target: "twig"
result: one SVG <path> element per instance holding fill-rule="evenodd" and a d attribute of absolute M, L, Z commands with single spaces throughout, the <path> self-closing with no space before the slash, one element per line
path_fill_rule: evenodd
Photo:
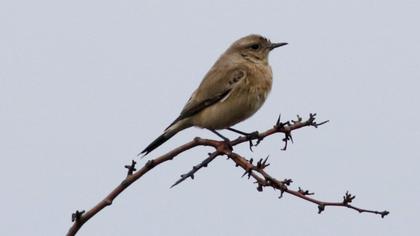
<path fill-rule="evenodd" d="M 209 153 L 209 157 L 204 160 L 199 164 L 195 166 L 188 172 L 186 174 L 182 174 L 180 177 L 170 188 L 172 188 L 174 187 L 188 178 L 194 179 L 194 174 L 199 170 L 204 167 L 207 167 L 209 163 L 215 159 L 217 157 L 222 154 L 217 151 L 216 151 L 212 153 Z"/>
<path fill-rule="evenodd" d="M 111 205 L 114 199 L 121 193 L 129 186 L 140 178 L 145 174 L 155 167 L 164 162 L 171 160 L 179 154 L 194 147 L 199 146 L 210 146 L 217 147 L 218 141 L 196 138 L 194 140 L 176 148 L 169 152 L 157 158 L 148 161 L 142 168 L 131 174 L 128 174 L 126 178 L 100 202 L 96 204 L 93 208 L 87 211 L 76 211 L 76 213 L 73 213 L 73 224 L 69 230 L 67 234 L 68 236 L 75 235 L 82 226 L 91 218 L 99 212 L 106 207 Z"/>
<path fill-rule="evenodd" d="M 316 114 L 311 113 L 306 121 L 302 121 L 302 117 L 298 116 L 297 120 L 288 121 L 284 123 L 281 122 L 281 116 L 279 116 L 273 128 L 261 133 L 257 132 L 253 135 L 248 135 L 241 136 L 234 140 L 228 144 L 232 147 L 245 142 L 252 142 L 252 140 L 257 140 L 256 144 L 251 146 L 256 146 L 266 137 L 272 135 L 276 133 L 281 133 L 285 134 L 285 138 L 283 139 L 285 146 L 280 150 L 286 150 L 288 141 L 293 141 L 291 134 L 292 131 L 301 128 L 308 126 L 312 126 L 316 128 L 330 121 L 327 120 L 320 123 L 316 123 L 315 120 Z M 193 167 L 188 173 L 182 174 L 180 178 L 171 186 L 171 188 L 179 184 L 189 178 L 194 179 L 194 174 L 202 168 L 206 166 L 218 156 L 223 154 L 216 151 L 210 154 L 209 153 L 209 157 L 199 164 Z"/>
<path fill-rule="evenodd" d="M 348 192 L 347 191 L 343 197 L 343 201 L 339 202 L 327 202 L 315 199 L 316 198 L 309 197 L 309 195 L 314 195 L 314 193 L 310 193 L 308 190 L 304 191 L 301 189 L 297 190 L 293 190 L 288 187 L 292 181 L 285 183 L 285 181 L 280 181 L 270 176 L 264 169 L 254 165 L 249 161 L 243 157 L 233 152 L 232 152 L 227 156 L 235 162 L 236 166 L 239 166 L 245 170 L 249 177 L 253 177 L 258 185 L 257 190 L 261 192 L 263 187 L 271 187 L 281 191 L 281 197 L 283 193 L 287 193 L 318 205 L 318 214 L 325 210 L 325 207 L 329 206 L 344 207 L 358 211 L 360 213 L 368 213 L 377 214 L 381 216 L 382 218 L 389 214 L 389 211 L 384 210 L 384 211 L 369 210 L 354 206 L 350 204 L 356 197 Z"/>

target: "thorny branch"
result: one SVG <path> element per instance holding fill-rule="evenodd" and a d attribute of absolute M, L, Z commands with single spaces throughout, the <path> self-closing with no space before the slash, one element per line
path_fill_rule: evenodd
<path fill-rule="evenodd" d="M 248 178 L 253 177 L 256 181 L 258 191 L 262 191 L 264 187 L 271 187 L 275 189 L 280 190 L 280 199 L 284 193 L 287 193 L 295 196 L 318 205 L 318 213 L 324 211 L 326 206 L 346 207 L 357 211 L 360 213 L 371 213 L 380 215 L 383 218 L 390 213 L 387 211 L 379 211 L 364 209 L 349 204 L 356 198 L 347 191 L 343 197 L 343 201 L 339 202 L 327 202 L 318 200 L 308 196 L 315 194 L 307 190 L 303 190 L 300 188 L 297 190 L 293 190 L 288 187 L 292 184 L 292 180 L 288 179 L 281 181 L 276 179 L 272 177 L 264 170 L 267 165 L 263 166 L 253 165 L 251 161 L 252 159 L 248 161 L 248 160 L 241 156 L 232 152 L 227 155 L 233 161 L 239 166 L 245 170 L 244 176 L 247 174 Z M 259 164 L 262 160 L 260 158 Z M 267 158 L 263 161 L 266 162 Z"/>
<path fill-rule="evenodd" d="M 294 190 L 288 189 L 293 181 L 289 178 L 281 181 L 270 176 L 264 169 L 269 165 L 268 158 L 261 159 L 254 165 L 252 159 L 248 160 L 238 154 L 233 152 L 232 147 L 245 142 L 249 142 L 250 148 L 257 145 L 265 138 L 276 133 L 284 133 L 284 146 L 281 150 L 286 150 L 288 141 L 293 142 L 291 131 L 308 126 L 316 127 L 315 128 L 328 122 L 328 121 L 317 123 L 315 121 L 316 114 L 310 114 L 308 119 L 304 121 L 299 115 L 296 120 L 288 121 L 283 124 L 280 120 L 280 116 L 273 127 L 264 132 L 253 135 L 245 135 L 228 142 L 207 139 L 195 138 L 191 141 L 180 146 L 161 156 L 146 162 L 144 166 L 137 171 L 135 167 L 137 163 L 133 160 L 131 164 L 124 167 L 128 169 L 126 178 L 101 201 L 88 211 L 78 210 L 72 214 L 72 220 L 73 224 L 66 235 L 75 235 L 82 226 L 90 219 L 106 207 L 111 205 L 114 199 L 129 186 L 155 167 L 164 162 L 171 160 L 181 153 L 197 146 L 212 146 L 215 150 L 207 158 L 197 165 L 192 168 L 188 173 L 181 175 L 181 177 L 171 188 L 189 178 L 193 179 L 196 172 L 205 167 L 217 157 L 225 155 L 237 165 L 245 170 L 244 176 L 255 179 L 258 191 L 263 191 L 263 187 L 271 187 L 280 191 L 280 197 L 285 193 L 287 193 L 318 205 L 318 212 L 321 213 L 328 206 L 346 207 L 357 211 L 361 213 L 365 212 L 368 213 L 379 214 L 382 218 L 390 213 L 387 211 L 378 211 L 363 209 L 349 204 L 354 200 L 355 196 L 346 192 L 341 202 L 324 202 L 311 197 L 314 193 L 302 189 Z M 252 140 L 257 140 L 256 145 L 253 144 Z"/>
<path fill-rule="evenodd" d="M 291 133 L 292 131 L 303 127 L 310 126 L 317 128 L 322 125 L 330 121 L 327 120 L 320 123 L 315 123 L 315 118 L 316 114 L 310 114 L 308 119 L 304 122 L 301 117 L 297 115 L 297 120 L 288 121 L 284 123 L 281 122 L 281 116 L 279 116 L 274 126 L 270 129 L 262 133 L 257 133 L 256 135 L 248 136 L 244 135 L 239 137 L 228 144 L 232 147 L 244 142 L 249 142 L 250 148 L 253 146 L 257 146 L 265 137 L 272 135 L 276 133 L 284 133 L 283 143 L 284 141 L 284 147 L 280 150 L 286 150 L 288 141 L 293 141 Z M 173 187 L 177 185 L 190 177 L 193 179 L 194 178 L 194 174 L 202 168 L 205 167 L 213 160 L 218 156 L 223 154 L 216 150 L 215 152 L 209 153 L 209 157 L 199 164 L 193 167 L 194 168 L 187 173 L 180 176 L 182 177 L 174 183 L 171 187 Z M 251 143 L 253 140 L 257 140 L 256 144 Z"/>

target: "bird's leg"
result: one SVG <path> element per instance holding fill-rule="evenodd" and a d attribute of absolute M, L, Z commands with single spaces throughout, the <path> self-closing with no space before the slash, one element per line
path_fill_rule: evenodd
<path fill-rule="evenodd" d="M 227 129 L 233 132 L 238 133 L 245 136 L 249 141 L 249 147 L 251 151 L 253 151 L 252 148 L 253 146 L 257 146 L 262 139 L 259 136 L 259 132 L 257 131 L 253 131 L 255 132 L 248 133 L 232 128 L 227 128 Z M 254 145 L 252 141 L 253 139 L 257 139 L 257 143 Z"/>
<path fill-rule="evenodd" d="M 257 132 L 259 131 L 255 131 L 250 133 L 245 132 L 232 128 L 226 128 L 231 131 L 239 134 L 244 135 L 248 138 L 249 138 L 253 139 L 258 138 L 259 133 Z"/>
<path fill-rule="evenodd" d="M 213 129 L 209 129 L 209 130 L 221 138 L 226 142 L 230 142 L 230 140 L 215 130 Z"/>
<path fill-rule="evenodd" d="M 224 143 L 228 146 L 231 151 L 232 149 L 232 147 L 230 143 L 230 140 L 215 130 L 213 129 L 209 129 L 209 130 L 218 136 L 223 139 Z"/>

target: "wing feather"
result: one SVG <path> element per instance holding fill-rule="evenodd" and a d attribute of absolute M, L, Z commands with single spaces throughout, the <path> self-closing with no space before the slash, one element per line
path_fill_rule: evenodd
<path fill-rule="evenodd" d="M 205 77 L 198 88 L 192 95 L 184 107 L 177 119 L 168 126 L 168 128 L 180 120 L 184 119 L 198 113 L 204 109 L 220 101 L 227 97 L 234 87 L 238 85 L 246 76 L 246 70 L 241 68 L 235 67 L 227 71 L 225 67 L 218 70 L 213 68 L 209 72 Z"/>

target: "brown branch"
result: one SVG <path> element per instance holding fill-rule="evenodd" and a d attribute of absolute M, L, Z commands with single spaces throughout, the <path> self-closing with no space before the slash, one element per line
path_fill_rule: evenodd
<path fill-rule="evenodd" d="M 283 133 L 285 136 L 283 140 L 285 144 L 282 150 L 286 150 L 288 141 L 292 141 L 291 131 L 308 126 L 312 126 L 316 128 L 330 121 L 327 120 L 320 123 L 316 123 L 315 120 L 316 114 L 310 114 L 308 119 L 304 122 L 301 117 L 297 115 L 297 120 L 293 120 L 289 122 L 282 123 L 279 116 L 274 126 L 270 129 L 262 133 L 256 133 L 256 135 L 246 136 L 241 136 L 236 139 L 232 141 L 228 144 L 232 147 L 245 142 L 250 142 L 250 149 L 252 146 L 256 146 L 266 137 L 272 135 L 276 133 Z M 177 185 L 185 180 L 189 178 L 194 179 L 194 174 L 202 168 L 205 167 L 218 156 L 224 154 L 217 151 L 213 152 L 214 153 L 209 153 L 209 157 L 207 158 L 199 164 L 193 167 L 190 171 L 186 173 L 181 175 L 179 179 L 171 186 L 171 188 Z M 251 142 L 256 139 L 258 141 L 255 145 Z"/>
<path fill-rule="evenodd" d="M 143 167 L 137 171 L 133 173 L 132 169 L 134 168 L 134 160 L 131 166 L 124 166 L 129 169 L 127 176 L 120 184 L 101 201 L 88 211 L 76 211 L 72 216 L 72 220 L 73 224 L 66 235 L 75 235 L 82 226 L 91 218 L 99 212 L 106 207 L 111 205 L 114 199 L 128 187 L 152 169 L 162 163 L 171 160 L 179 154 L 194 147 L 199 146 L 212 146 L 217 148 L 221 146 L 218 141 L 196 138 L 194 140 L 176 148 L 169 152 L 159 157 L 149 161 L 145 163 Z"/>
<path fill-rule="evenodd" d="M 315 195 L 307 190 L 303 190 L 300 188 L 297 190 L 293 190 L 288 187 L 292 181 L 289 179 L 282 181 L 277 180 L 270 175 L 264 170 L 267 165 L 267 159 L 263 160 L 264 165 L 256 164 L 258 165 L 253 165 L 251 160 L 248 160 L 241 156 L 233 152 L 232 152 L 227 155 L 238 166 L 245 170 L 244 175 L 248 175 L 248 178 L 253 177 L 258 185 L 257 188 L 258 191 L 262 191 L 264 187 L 271 187 L 275 189 L 280 190 L 280 198 L 282 197 L 283 193 L 287 193 L 318 205 L 318 213 L 324 211 L 326 206 L 346 207 L 357 211 L 360 213 L 371 213 L 380 215 L 383 218 L 390 213 L 387 211 L 378 211 L 365 209 L 354 206 L 350 204 L 354 199 L 356 197 L 347 192 L 345 194 L 343 197 L 343 201 L 339 202 L 327 202 L 315 199 L 316 198 L 309 197 L 309 195 Z M 258 163 L 262 163 L 262 159 L 258 162 Z"/>
<path fill-rule="evenodd" d="M 236 162 L 235 163 L 245 169 L 249 177 L 251 176 L 256 179 L 259 185 L 257 189 L 262 192 L 262 187 L 270 186 L 293 195 L 317 204 L 321 212 L 327 206 L 344 206 L 362 212 L 368 212 L 378 214 L 385 216 L 388 212 L 380 212 L 361 209 L 348 204 L 355 197 L 351 196 L 341 203 L 329 202 L 324 202 L 308 197 L 306 192 L 289 190 L 287 186 L 291 184 L 291 180 L 277 181 L 262 170 L 268 165 L 267 160 L 258 162 L 256 167 L 251 162 L 232 152 L 232 147 L 245 142 L 250 142 L 252 145 L 252 140 L 257 140 L 257 144 L 266 137 L 278 133 L 283 133 L 285 136 L 283 140 L 285 143 L 284 150 L 287 146 L 287 142 L 292 140 L 291 131 L 304 127 L 309 126 L 317 127 L 329 121 L 325 121 L 320 123 L 315 123 L 315 114 L 310 114 L 309 118 L 305 122 L 298 116 L 298 120 L 284 123 L 280 122 L 280 116 L 273 128 L 253 136 L 241 136 L 236 139 L 228 142 L 197 138 L 161 156 L 147 162 L 143 167 L 138 170 L 135 169 L 136 162 L 133 160 L 131 164 L 124 167 L 128 169 L 126 178 L 101 201 L 88 211 L 77 211 L 72 214 L 72 218 L 73 224 L 66 235 L 75 235 L 78 231 L 87 221 L 106 207 L 111 205 L 114 199 L 129 186 L 155 167 L 164 162 L 171 160 L 181 153 L 197 146 L 211 146 L 217 150 L 209 154 L 208 158 L 195 167 L 189 172 L 183 175 L 173 186 L 181 182 L 190 177 L 193 178 L 195 173 L 203 167 L 205 167 L 218 156 L 226 155 Z M 261 177 L 256 174 L 257 172 L 264 177 Z"/>

